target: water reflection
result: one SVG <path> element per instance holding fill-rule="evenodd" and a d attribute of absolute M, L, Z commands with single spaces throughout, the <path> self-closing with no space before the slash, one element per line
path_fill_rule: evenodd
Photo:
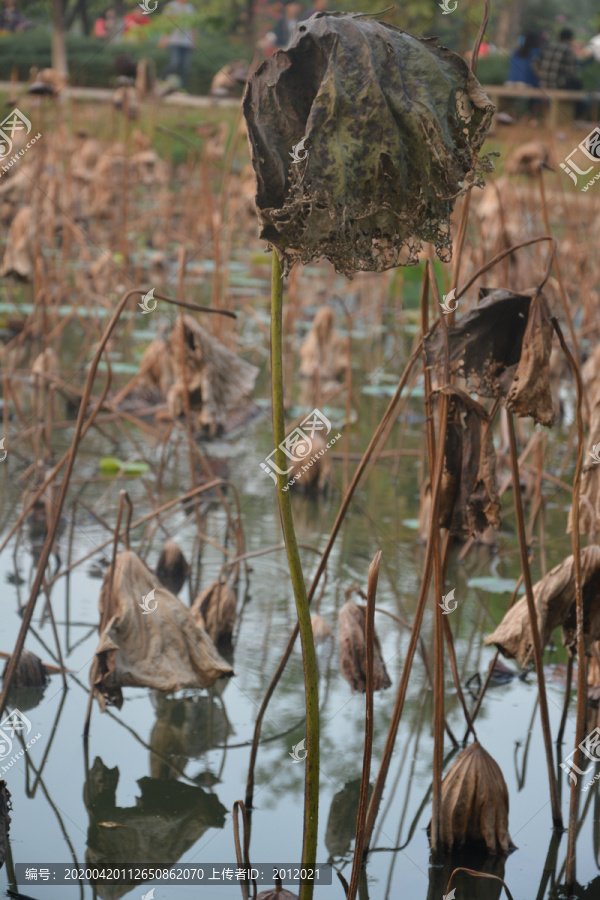
<path fill-rule="evenodd" d="M 84 801 L 89 817 L 86 856 L 87 866 L 114 866 L 132 863 L 168 867 L 179 861 L 187 850 L 210 828 L 223 828 L 227 811 L 215 794 L 206 792 L 202 788 L 173 780 L 146 776 L 136 780 L 141 793 L 133 807 L 119 807 L 116 803 L 116 792 L 119 779 L 119 768 L 107 768 L 97 756 L 84 785 Z M 99 896 L 108 900 L 116 900 L 129 892 L 132 886 L 97 884 L 96 889 Z"/>

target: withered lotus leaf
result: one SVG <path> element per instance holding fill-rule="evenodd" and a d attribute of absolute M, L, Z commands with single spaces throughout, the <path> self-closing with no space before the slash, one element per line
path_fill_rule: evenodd
<path fill-rule="evenodd" d="M 597 704 L 600 699 L 600 642 L 596 640 L 590 649 L 590 658 L 588 662 L 588 669 L 587 676 L 588 690 L 587 695 L 591 703 Z"/>
<path fill-rule="evenodd" d="M 233 675 L 233 670 L 219 654 L 205 631 L 195 623 L 187 607 L 175 596 L 162 586 L 157 578 L 134 552 L 126 550 L 120 554 L 106 572 L 99 597 L 100 639 L 90 671 L 90 682 L 94 687 L 94 693 L 103 711 L 108 703 L 120 708 L 123 702 L 122 686 L 150 687 L 164 692 L 212 686 L 219 678 Z"/>
<path fill-rule="evenodd" d="M 299 900 L 298 895 L 283 888 L 279 882 L 274 888 L 261 892 L 257 895 L 256 900 Z"/>
<path fill-rule="evenodd" d="M 45 686 L 48 680 L 45 667 L 42 661 L 38 656 L 27 650 L 23 650 L 19 658 L 13 681 L 13 687 L 41 687 Z M 4 672 L 5 672 L 10 660 L 10 656 L 6 661 Z"/>
<path fill-rule="evenodd" d="M 463 392 L 450 388 L 445 443 L 445 451 L 440 500 L 440 527 L 449 529 L 450 534 L 466 538 L 472 535 L 480 535 L 490 526 L 496 528 L 500 526 L 500 503 L 495 468 L 496 460 L 491 427 L 485 409 Z"/>
<path fill-rule="evenodd" d="M 305 262 L 326 256 L 338 271 L 349 275 L 358 270 L 381 271 L 396 265 L 416 263 L 422 240 L 433 243 L 440 259 L 451 259 L 450 215 L 456 198 L 478 182 L 479 172 L 492 169 L 490 161 L 477 159 L 495 108 L 462 58 L 433 39 L 419 39 L 396 27 L 372 18 L 339 12 L 317 14 L 296 26 L 289 47 L 270 56 L 249 80 L 243 101 L 253 165 L 257 176 L 257 206 L 262 237 L 276 247 L 287 266 L 297 260 Z"/>
<path fill-rule="evenodd" d="M 507 408 L 520 417 L 530 416 L 539 424 L 550 426 L 554 421 L 554 410 L 550 386 L 550 359 L 553 329 L 546 299 L 541 292 L 533 297 L 499 289 L 485 294 L 478 306 L 465 314 L 457 326 L 448 329 L 450 372 L 464 376 L 470 388 L 483 397 L 500 397 Z M 430 366 L 443 362 L 445 350 L 443 334 L 438 330 L 425 341 L 427 361 Z"/>
<path fill-rule="evenodd" d="M 575 652 L 576 636 L 575 591 L 573 556 L 570 555 L 533 586 L 533 594 L 542 646 L 546 646 L 554 629 L 561 626 L 563 630 L 563 643 L 571 652 Z M 514 657 L 524 666 L 530 661 L 533 649 L 526 597 L 524 595 L 506 614 L 494 632 L 485 638 L 485 645 L 495 644 L 505 656 Z M 590 545 L 581 551 L 581 568 L 584 615 L 584 635 L 587 645 L 600 638 L 600 546 Z"/>
<path fill-rule="evenodd" d="M 339 654 L 341 674 L 349 683 L 353 691 L 364 693 L 366 689 L 366 673 L 367 669 L 365 632 L 366 624 L 366 607 L 346 600 L 339 613 L 339 639 L 340 649 Z M 376 633 L 374 633 L 373 685 L 375 691 L 390 688 L 391 682 L 382 657 L 380 644 Z"/>
<path fill-rule="evenodd" d="M 197 411 L 199 424 L 209 429 L 213 433 L 226 426 L 228 417 L 239 407 L 244 398 L 251 394 L 259 369 L 240 358 L 201 326 L 192 316 L 186 314 L 183 318 L 183 359 L 181 350 L 182 340 L 181 322 L 177 320 L 170 338 L 170 346 L 176 381 L 167 393 L 167 403 L 172 416 L 177 417 L 185 412 L 185 393 L 187 389 L 191 411 Z"/>
<path fill-rule="evenodd" d="M 214 581 L 197 596 L 190 610 L 192 616 L 199 626 L 205 630 L 214 643 L 227 642 L 231 640 L 236 618 L 237 599 L 228 581 L 222 582 Z"/>
<path fill-rule="evenodd" d="M 500 768 L 491 756 L 478 742 L 474 742 L 461 752 L 442 781 L 441 798 L 441 840 L 448 849 L 484 849 L 493 854 L 507 854 L 514 848 L 508 830 L 508 819 L 509 801 L 507 787 Z"/>

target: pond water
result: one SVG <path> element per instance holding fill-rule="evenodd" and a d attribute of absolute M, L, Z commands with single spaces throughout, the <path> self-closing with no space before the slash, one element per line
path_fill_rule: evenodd
<path fill-rule="evenodd" d="M 110 533 L 88 510 L 114 525 L 119 489 L 127 487 L 134 505 L 134 520 L 150 509 L 161 451 L 156 440 L 116 422 L 89 433 L 80 449 L 53 572 L 95 550 L 95 556 L 52 584 L 51 599 L 66 666 L 71 670 L 66 693 L 55 674 L 41 695 L 14 691 L 8 706 L 24 711 L 39 739 L 5 774 L 12 799 L 9 864 L 64 863 L 79 867 L 153 861 L 155 865 L 235 866 L 231 806 L 245 795 L 250 745 L 257 710 L 295 623 L 295 606 L 283 551 L 253 557 L 238 586 L 239 607 L 232 659 L 236 677 L 210 691 L 189 691 L 166 697 L 145 689 L 126 688 L 123 708 L 102 715 L 94 703 L 87 753 L 82 736 L 88 696 L 88 673 L 98 640 L 97 602 Z M 410 621 L 415 609 L 425 555 L 415 532 L 424 455 L 422 389 L 419 382 L 386 448 L 412 452 L 380 458 L 358 491 L 332 553 L 318 608 L 337 636 L 337 615 L 350 585 L 366 586 L 368 567 L 377 550 L 382 550 L 377 605 Z M 509 832 L 517 848 L 506 860 L 457 860 L 504 877 L 515 900 L 550 898 L 563 880 L 566 839 L 553 836 L 535 674 L 490 686 L 475 724 L 479 739 L 502 769 L 510 796 Z M 426 829 L 430 815 L 433 703 L 423 662 L 417 653 L 366 874 L 360 886 L 360 900 L 442 900 L 452 866 L 431 867 Z M 343 436 L 333 453 L 328 494 L 315 500 L 294 492 L 293 512 L 301 550 L 307 582 L 312 577 L 341 501 L 344 485 L 382 414 L 411 347 L 415 328 L 394 318 L 391 305 L 383 307 L 385 328 L 370 327 L 368 303 L 354 320 L 352 420 L 346 419 L 344 394 L 330 402 L 326 412 Z M 302 838 L 303 766 L 293 760 L 292 749 L 305 738 L 302 666 L 298 643 L 268 709 L 257 760 L 250 847 L 252 863 L 298 865 Z M 349 880 L 363 748 L 365 701 L 339 674 L 337 641 L 318 648 L 321 719 L 321 793 L 318 863 L 330 862 Z M 482 641 L 503 615 L 520 568 L 514 516 L 509 509 L 495 551 L 477 545 L 460 561 L 461 544 L 453 547 L 447 580 L 458 602 L 451 620 L 462 683 L 478 673 L 483 680 L 493 653 Z M 226 437 L 201 443 L 201 450 L 224 467 L 238 491 L 247 552 L 280 544 L 281 534 L 274 484 L 259 468 L 272 445 L 266 356 L 249 355 L 262 368 L 249 421 Z M 153 896 L 157 900 L 240 897 L 239 885 L 155 885 L 119 887 L 48 884 L 20 879 L 20 896 L 51 900 Z M 33 537 L 26 527 L 0 557 L 3 611 L 0 650 L 11 652 L 33 571 Z M 217 577 L 224 555 L 207 541 L 197 561 L 195 516 L 179 505 L 143 547 L 144 558 L 154 568 L 166 534 L 175 538 L 195 566 L 200 588 Z M 408 632 L 379 612 L 375 621 L 393 687 L 375 695 L 373 778 L 381 756 L 408 642 Z M 598 784 L 583 796 L 577 880 L 588 888 L 580 897 L 600 897 Z M 552 484 L 545 484 L 546 569 L 570 554 L 570 537 L 564 534 L 569 496 Z M 13 525 L 21 504 L 20 476 L 29 460 L 24 449 L 1 464 L 2 535 Z M 174 438 L 164 466 L 160 503 L 190 488 L 187 446 Z M 25 645 L 47 662 L 55 661 L 55 642 L 42 595 Z M 559 648 L 547 656 L 552 734 L 558 731 L 564 696 L 564 652 Z M 151 471 L 134 480 L 100 477 L 98 462 L 103 455 L 140 459 L 139 444 Z M 500 898 L 499 883 L 462 877 L 455 879 L 456 900 Z M 202 531 L 218 544 L 226 540 L 226 517 L 215 502 L 202 510 Z M 447 665 L 447 720 L 460 742 L 466 729 Z M 124 362 L 135 362 L 151 335 L 123 334 L 115 344 Z M 569 421 L 554 431 L 545 469 L 562 459 Z M 433 646 L 433 590 L 421 633 L 431 658 Z M 570 705 L 561 759 L 573 746 L 576 713 Z M 248 318 L 241 341 L 249 347 L 261 339 L 259 326 Z M 333 884 L 316 889 L 317 899 L 344 896 L 334 871 Z M 483 576 L 510 591 L 498 594 L 468 583 Z M 561 770 L 560 785 L 563 816 L 568 818 L 569 782 Z M 260 266 L 254 287 L 266 297 L 268 272 Z M 70 428 L 56 436 L 54 456 L 70 444 Z M 0 870 L 0 888 L 10 887 L 10 864 Z M 445 772 L 456 754 L 446 736 Z M 143 527 L 132 532 L 132 549 L 141 547 Z M 537 544 L 532 575 L 538 580 L 541 562 Z M 76 353 L 67 332 L 64 358 Z M 511 490 L 503 498 L 504 510 L 512 507 Z M 187 584 L 179 596 L 189 602 Z"/>

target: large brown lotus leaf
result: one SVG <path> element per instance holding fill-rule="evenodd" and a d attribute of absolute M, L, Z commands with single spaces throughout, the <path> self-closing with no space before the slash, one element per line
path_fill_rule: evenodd
<path fill-rule="evenodd" d="M 483 397 L 499 397 L 507 408 L 519 416 L 531 416 L 538 424 L 553 425 L 554 411 L 550 385 L 550 358 L 553 329 L 546 300 L 543 293 L 533 297 L 499 289 L 486 294 L 478 306 L 465 314 L 457 326 L 448 329 L 450 372 L 465 377 L 470 388 Z M 442 364 L 445 354 L 444 336 L 439 329 L 426 340 L 427 365 Z"/>
<path fill-rule="evenodd" d="M 346 370 L 348 358 L 348 350 L 347 343 L 334 328 L 334 313 L 330 307 L 325 306 L 317 311 L 313 320 L 312 326 L 305 340 L 299 348 L 300 362 L 299 374 L 303 377 L 313 377 L 317 371 L 322 382 L 333 381 L 342 377 Z"/>
<path fill-rule="evenodd" d="M 125 550 L 116 558 L 111 586 L 112 565 L 106 572 L 99 598 L 100 624 L 100 639 L 90 673 L 90 683 L 94 685 L 94 693 L 103 711 L 109 703 L 121 707 L 123 700 L 121 688 L 127 686 L 144 686 L 167 692 L 188 688 L 210 687 L 219 678 L 232 675 L 234 671 L 219 654 L 205 631 L 196 624 L 186 606 L 166 589 L 135 553 Z M 155 595 L 145 604 L 149 608 L 156 607 L 152 612 L 144 613 L 140 605 L 145 597 L 153 591 Z"/>
<path fill-rule="evenodd" d="M 441 840 L 448 849 L 474 849 L 478 846 L 493 854 L 506 854 L 514 848 L 508 831 L 508 819 L 509 801 L 507 787 L 500 768 L 491 756 L 478 742 L 474 742 L 461 752 L 442 781 L 441 802 Z"/>
<path fill-rule="evenodd" d="M 339 613 L 339 639 L 340 649 L 339 656 L 342 675 L 349 683 L 353 691 L 364 693 L 366 689 L 366 672 L 367 668 L 365 635 L 366 619 L 366 607 L 346 600 Z M 379 639 L 374 632 L 373 685 L 375 691 L 386 689 L 392 685 L 383 660 Z"/>
<path fill-rule="evenodd" d="M 244 398 L 251 394 L 258 372 L 256 367 L 242 360 L 202 327 L 190 315 L 184 315 L 183 320 L 184 363 L 181 354 L 181 324 L 179 319 L 174 327 L 170 340 L 172 359 L 176 380 L 166 396 L 171 414 L 176 417 L 185 413 L 185 392 L 187 388 L 191 410 L 199 412 L 199 423 L 213 430 L 225 426 L 229 415 L 239 407 Z"/>
<path fill-rule="evenodd" d="M 462 58 L 439 44 L 436 38 L 420 39 L 392 25 L 367 17 L 338 12 L 317 14 L 295 27 L 289 46 L 269 57 L 249 80 L 243 101 L 253 165 L 257 176 L 257 205 L 262 238 L 275 245 L 287 264 L 325 257 L 341 272 L 349 275 L 358 270 L 380 271 L 401 264 L 416 264 L 422 241 L 433 243 L 440 258 L 450 260 L 452 244 L 449 221 L 455 200 L 478 182 L 478 173 L 492 164 L 477 159 L 495 108 Z M 296 146 L 296 162 L 290 157 Z"/>
<path fill-rule="evenodd" d="M 447 391 L 449 398 L 445 444 L 444 469 L 442 475 L 439 525 L 450 530 L 450 534 L 465 538 L 482 534 L 490 526 L 496 528 L 500 526 L 500 503 L 495 468 L 495 453 L 491 428 L 484 408 L 463 392 L 453 389 Z"/>
<path fill-rule="evenodd" d="M 237 599 L 228 581 L 222 582 L 214 581 L 197 596 L 190 610 L 191 616 L 207 633 L 215 643 L 231 641 L 231 639 L 236 619 Z"/>
<path fill-rule="evenodd" d="M 563 627 L 563 644 L 573 653 L 576 640 L 575 592 L 573 556 L 569 555 L 563 562 L 556 566 L 532 588 L 537 616 L 537 622 L 543 648 L 547 644 L 555 628 Z M 505 656 L 514 657 L 524 666 L 530 661 L 533 650 L 526 596 L 523 596 L 506 614 L 494 632 L 485 638 L 485 645 L 496 644 Z M 584 613 L 584 637 L 588 644 L 600 638 L 600 546 L 590 545 L 581 551 L 582 590 Z"/>
<path fill-rule="evenodd" d="M 590 417 L 589 431 L 586 442 L 586 449 L 583 465 L 580 490 L 579 515 L 579 532 L 591 534 L 598 531 L 600 526 L 600 464 L 593 454 L 600 457 L 600 395 L 596 394 L 596 401 L 591 410 Z M 573 524 L 572 507 L 569 516 L 567 532 L 571 533 Z"/>

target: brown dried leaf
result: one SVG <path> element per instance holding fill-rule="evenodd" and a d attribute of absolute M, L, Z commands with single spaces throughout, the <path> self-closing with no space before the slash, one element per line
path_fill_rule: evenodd
<path fill-rule="evenodd" d="M 35 222 L 32 206 L 23 206 L 17 212 L 9 228 L 3 261 L 0 273 L 1 278 L 11 275 L 25 281 L 32 280 L 34 266 L 33 253 Z"/>
<path fill-rule="evenodd" d="M 569 555 L 563 562 L 556 566 L 532 588 L 542 646 L 546 646 L 554 629 L 561 626 L 563 630 L 563 645 L 574 653 L 576 639 L 575 592 L 573 556 Z M 523 666 L 530 661 L 533 650 L 526 596 L 523 596 L 506 614 L 494 632 L 485 638 L 485 645 L 496 644 L 505 656 L 517 658 Z M 587 643 L 600 639 L 600 546 L 590 545 L 581 551 L 581 566 L 584 613 L 584 635 Z"/>
<path fill-rule="evenodd" d="M 441 837 L 443 844 L 450 849 L 485 847 L 490 854 L 507 853 L 514 848 L 508 830 L 508 820 L 509 800 L 507 787 L 499 766 L 478 742 L 474 742 L 461 752 L 442 781 L 441 804 L 441 818 L 442 822 Z"/>
<path fill-rule="evenodd" d="M 332 630 L 328 622 L 319 614 L 316 614 L 311 617 L 312 628 L 315 645 L 319 645 L 332 638 Z"/>
<path fill-rule="evenodd" d="M 305 340 L 299 348 L 300 362 L 299 374 L 304 377 L 312 378 L 317 371 L 322 382 L 334 381 L 340 378 L 345 374 L 348 358 L 348 350 L 347 343 L 334 328 L 334 311 L 329 307 L 325 306 L 320 308 L 315 315 L 311 328 Z"/>
<path fill-rule="evenodd" d="M 487 294 L 477 307 L 467 312 L 458 325 L 448 329 L 450 372 L 465 377 L 471 389 L 484 397 L 499 397 L 507 408 L 519 416 L 531 416 L 537 423 L 550 426 L 554 421 L 554 411 L 550 385 L 550 356 L 553 330 L 546 299 L 541 293 L 533 297 L 499 289 Z M 428 365 L 441 364 L 445 356 L 444 335 L 438 330 L 425 341 Z"/>
<path fill-rule="evenodd" d="M 280 886 L 265 891 L 261 891 L 257 896 L 256 900 L 299 900 L 298 895 L 283 888 L 280 883 Z"/>
<path fill-rule="evenodd" d="M 170 344 L 176 381 L 169 391 L 167 397 L 170 412 L 176 418 L 185 412 L 185 392 L 187 388 L 191 409 L 198 412 L 199 424 L 207 427 L 213 432 L 225 427 L 228 417 L 253 390 L 258 372 L 257 368 L 241 359 L 202 327 L 189 315 L 184 315 L 183 322 L 184 362 L 181 356 L 181 322 L 177 320 L 170 338 Z"/>
<path fill-rule="evenodd" d="M 90 683 L 94 685 L 94 693 L 103 711 L 108 703 L 121 707 L 123 701 L 121 688 L 125 686 L 144 686 L 167 692 L 186 688 L 209 687 L 220 678 L 234 674 L 232 668 L 219 654 L 207 634 L 196 624 L 186 606 L 165 588 L 135 553 L 127 550 L 120 553 L 115 562 L 112 589 L 111 584 L 112 565 L 106 572 L 99 597 L 100 625 L 100 639 L 90 673 Z M 147 607 L 156 607 L 149 613 L 142 612 L 142 599 L 152 592 L 154 603 L 147 601 Z"/>
<path fill-rule="evenodd" d="M 163 546 L 157 565 L 156 574 L 162 584 L 173 594 L 178 594 L 188 576 L 190 571 L 190 567 L 179 545 L 173 539 L 168 539 Z"/>
<path fill-rule="evenodd" d="M 228 581 L 222 582 L 214 581 L 198 595 L 190 609 L 190 613 L 199 626 L 205 630 L 215 644 L 230 642 L 236 618 L 237 599 Z"/>
<path fill-rule="evenodd" d="M 549 147 L 541 141 L 534 140 L 521 145 L 514 150 L 506 160 L 505 173 L 515 175 L 521 174 L 530 177 L 536 177 L 543 166 L 547 165 L 550 155 Z"/>
<path fill-rule="evenodd" d="M 353 691 L 364 693 L 366 689 L 366 644 L 365 637 L 366 615 L 366 607 L 347 600 L 339 612 L 340 669 L 343 676 L 349 683 Z M 391 682 L 384 663 L 378 636 L 374 632 L 373 682 L 375 691 L 390 688 Z"/>
<path fill-rule="evenodd" d="M 440 527 L 449 529 L 450 534 L 465 538 L 474 535 L 481 535 L 490 526 L 496 528 L 500 526 L 500 503 L 495 468 L 496 462 L 492 431 L 485 409 L 463 392 L 456 389 L 448 389 L 449 398 L 445 444 L 444 470 L 442 476 L 440 507 Z"/>
<path fill-rule="evenodd" d="M 19 688 L 26 687 L 42 687 L 46 685 L 48 679 L 44 665 L 41 659 L 30 651 L 23 650 L 19 658 L 13 681 L 13 687 Z M 3 677 L 10 660 L 10 658 L 7 660 L 4 668 Z"/>

